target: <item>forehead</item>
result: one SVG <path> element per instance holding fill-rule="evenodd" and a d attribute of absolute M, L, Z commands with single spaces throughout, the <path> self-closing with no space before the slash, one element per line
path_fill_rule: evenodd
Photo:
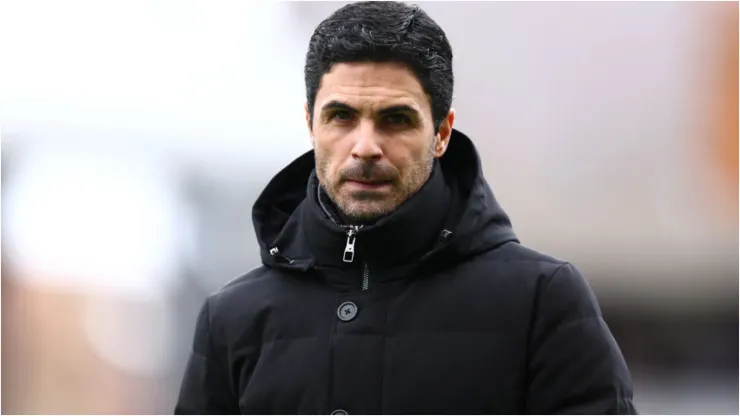
<path fill-rule="evenodd" d="M 316 96 L 316 107 L 321 108 L 323 104 L 332 101 L 339 101 L 357 108 L 404 104 L 414 107 L 420 112 L 431 111 L 431 105 L 429 99 L 422 86 L 414 74 L 407 66 L 397 63 L 387 63 L 364 62 L 360 63 L 337 63 L 322 77 L 321 84 Z"/>

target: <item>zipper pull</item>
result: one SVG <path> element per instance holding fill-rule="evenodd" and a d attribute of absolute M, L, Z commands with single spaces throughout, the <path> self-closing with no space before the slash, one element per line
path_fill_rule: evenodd
<path fill-rule="evenodd" d="M 355 251 L 355 246 L 356 234 L 358 227 L 352 227 L 347 232 L 347 238 L 345 248 L 343 255 L 343 261 L 347 263 L 352 263 L 354 259 Z"/>
<path fill-rule="evenodd" d="M 279 252 L 279 248 L 278 247 L 274 247 L 269 250 L 269 254 L 274 257 L 280 260 L 280 259 L 290 264 L 291 264 L 295 261 L 286 257 Z"/>

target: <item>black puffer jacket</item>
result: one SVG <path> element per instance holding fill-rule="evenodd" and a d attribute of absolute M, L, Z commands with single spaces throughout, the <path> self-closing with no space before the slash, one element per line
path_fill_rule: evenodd
<path fill-rule="evenodd" d="M 229 283 L 205 302 L 196 325 L 195 340 L 175 413 L 341 414 L 401 414 L 634 413 L 631 377 L 619 349 L 603 320 L 593 293 L 575 266 L 521 246 L 482 175 L 479 157 L 470 139 L 455 130 L 446 154 L 436 163 L 432 176 L 420 192 L 378 223 L 358 229 L 338 226 L 326 208 L 315 176 L 313 153 L 306 153 L 273 178 L 254 205 L 253 218 L 264 264 Z"/>

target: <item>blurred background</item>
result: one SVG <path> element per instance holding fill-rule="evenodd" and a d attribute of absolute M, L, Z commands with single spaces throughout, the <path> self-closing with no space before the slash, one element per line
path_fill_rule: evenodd
<path fill-rule="evenodd" d="M 304 120 L 303 64 L 309 37 L 317 24 L 344 3 L 165 0 L 55 1 L 7 0 L 0 3 L 0 115 L 2 147 L 2 413 L 171 413 L 190 347 L 196 314 L 205 296 L 260 262 L 251 222 L 251 204 L 274 173 L 310 147 Z M 638 410 L 644 414 L 738 414 L 738 2 L 551 2 L 483 3 L 434 2 L 421 5 L 446 30 L 454 49 L 456 127 L 474 138 L 484 160 L 485 174 L 524 244 L 577 264 L 589 280 L 632 371 Z"/>

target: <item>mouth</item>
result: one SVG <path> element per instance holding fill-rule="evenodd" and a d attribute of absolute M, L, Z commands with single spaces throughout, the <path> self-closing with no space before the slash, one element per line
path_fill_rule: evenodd
<path fill-rule="evenodd" d="M 346 183 L 353 187 L 365 190 L 379 190 L 390 186 L 392 181 L 374 181 L 352 180 L 348 180 Z"/>

